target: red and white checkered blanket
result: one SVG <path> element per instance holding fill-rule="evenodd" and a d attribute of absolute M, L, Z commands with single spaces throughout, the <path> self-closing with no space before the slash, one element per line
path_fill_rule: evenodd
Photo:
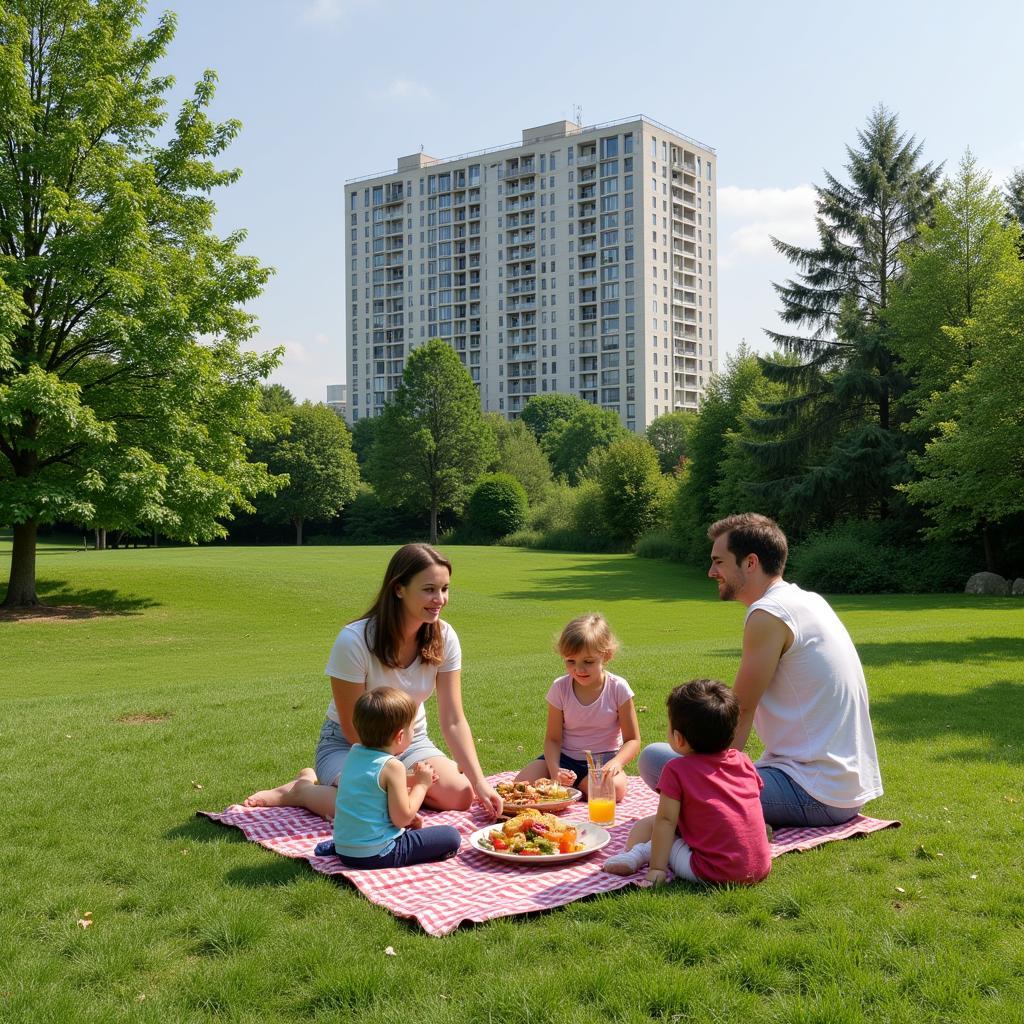
<path fill-rule="evenodd" d="M 626 877 L 604 873 L 600 867 L 608 857 L 622 850 L 633 822 L 656 811 L 658 797 L 638 778 L 632 777 L 624 800 L 618 806 L 610 844 L 593 855 L 558 866 L 520 865 L 494 859 L 464 843 L 456 857 L 439 863 L 366 871 L 346 869 L 337 857 L 316 857 L 313 852 L 318 842 L 332 837 L 331 823 L 307 811 L 294 808 L 248 808 L 234 804 L 221 813 L 198 812 L 212 820 L 240 829 L 246 838 L 287 857 L 306 859 L 317 873 L 343 876 L 371 901 L 401 917 L 415 919 L 427 933 L 437 936 L 449 934 L 465 923 L 554 908 L 582 898 L 632 885 L 646 885 L 645 871 Z M 848 823 L 830 828 L 778 829 L 775 833 L 772 856 L 809 849 L 824 843 L 900 825 L 896 822 L 858 816 Z M 490 821 L 481 807 L 475 805 L 470 811 L 424 812 L 425 825 L 454 825 L 465 837 Z M 568 820 L 587 820 L 586 804 L 571 806 L 563 816 Z M 514 772 L 491 777 L 494 782 L 511 779 Z"/>

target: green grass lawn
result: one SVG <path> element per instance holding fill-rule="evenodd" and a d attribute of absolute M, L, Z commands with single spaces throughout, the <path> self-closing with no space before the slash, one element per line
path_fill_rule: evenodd
<path fill-rule="evenodd" d="M 626 890 L 526 919 L 504 919 L 433 940 L 348 889 L 241 839 L 240 834 L 195 817 L 197 809 L 219 809 L 309 763 L 328 695 L 323 666 L 337 629 L 370 603 L 390 548 L 220 548 L 87 552 L 51 543 L 39 553 L 40 592 L 49 603 L 95 605 L 110 613 L 68 621 L 0 621 L 0 773 L 4 794 L 0 834 L 0 1022 L 134 1021 L 587 1022 L 611 1021 L 904 1022 L 1024 1021 L 1024 602 L 945 595 L 835 599 L 865 661 L 886 791 L 869 812 L 903 820 L 901 829 L 780 858 L 761 887 L 705 891 L 677 883 L 658 891 Z M 560 668 L 552 641 L 567 619 L 591 608 L 604 611 L 623 642 L 614 666 L 635 688 L 645 742 L 664 738 L 663 696 L 673 684 L 699 674 L 731 679 L 738 661 L 743 607 L 719 601 L 700 572 L 625 556 L 579 555 L 496 548 L 452 548 L 455 570 L 448 616 L 463 641 L 465 703 L 485 770 L 514 768 L 541 749 L 545 690 Z M 0 571 L 7 572 L 9 540 L 0 542 Z M 94 923 L 87 931 L 75 923 L 88 911 Z"/>

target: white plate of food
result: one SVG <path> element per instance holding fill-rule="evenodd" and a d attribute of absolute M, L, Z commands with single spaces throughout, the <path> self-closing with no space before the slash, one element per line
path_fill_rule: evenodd
<path fill-rule="evenodd" d="M 572 787 L 562 786 L 547 778 L 526 782 L 504 782 L 496 784 L 496 790 L 503 800 L 508 813 L 513 816 L 522 810 L 532 809 L 550 813 L 563 810 L 571 804 L 580 800 L 583 795 L 581 791 Z"/>
<path fill-rule="evenodd" d="M 601 827 L 585 822 L 567 822 L 545 813 L 532 810 L 522 812 L 510 820 L 481 828 L 469 836 L 469 843 L 475 849 L 499 860 L 530 865 L 563 863 L 585 857 L 600 850 L 610 842 L 610 833 Z"/>

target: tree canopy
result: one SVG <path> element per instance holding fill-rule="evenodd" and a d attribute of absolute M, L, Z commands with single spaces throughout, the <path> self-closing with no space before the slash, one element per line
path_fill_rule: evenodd
<path fill-rule="evenodd" d="M 446 509 L 461 510 L 469 488 L 496 456 L 493 433 L 482 416 L 477 389 L 454 351 L 443 341 L 435 338 L 408 354 L 402 380 L 392 400 L 385 406 L 366 472 L 379 496 L 388 504 L 430 512 L 430 542 L 436 544 L 438 513 Z"/>
<path fill-rule="evenodd" d="M 648 426 L 645 433 L 648 440 L 657 454 L 661 471 L 666 473 L 678 471 L 681 461 L 687 456 L 687 434 L 698 418 L 695 412 L 681 410 L 664 414 L 654 419 Z"/>
<path fill-rule="evenodd" d="M 287 477 L 288 483 L 273 496 L 259 504 L 267 521 L 292 523 L 296 531 L 296 544 L 302 545 L 305 521 L 323 521 L 337 516 L 355 496 L 359 480 L 359 472 L 348 429 L 333 410 L 324 405 L 305 402 L 292 410 L 288 432 L 270 446 L 266 460 L 270 471 Z"/>
<path fill-rule="evenodd" d="M 173 83 L 153 72 L 174 34 L 175 19 L 168 13 L 147 36 L 135 35 L 145 8 L 139 0 L 55 0 L 51 3 L 9 0 L 0 7 L 0 375 L 0 522 L 15 526 L 8 604 L 35 603 L 35 541 L 37 524 L 66 519 L 87 523 L 132 516 L 170 536 L 191 541 L 222 535 L 233 507 L 248 507 L 251 496 L 274 485 L 264 467 L 247 462 L 246 438 L 262 430 L 259 386 L 279 357 L 241 351 L 256 325 L 243 305 L 258 295 L 271 271 L 239 253 L 243 231 L 220 237 L 212 231 L 212 190 L 236 181 L 239 171 L 218 169 L 214 162 L 240 130 L 237 121 L 215 123 L 205 114 L 214 92 L 215 75 L 207 71 L 183 106 L 165 143 L 157 140 L 167 118 L 163 96 Z"/>

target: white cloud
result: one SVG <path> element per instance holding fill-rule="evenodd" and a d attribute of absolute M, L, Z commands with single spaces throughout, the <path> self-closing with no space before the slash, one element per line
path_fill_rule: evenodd
<path fill-rule="evenodd" d="M 807 184 L 789 188 L 742 188 L 728 185 L 718 191 L 720 266 L 734 265 L 750 259 L 758 259 L 774 253 L 771 236 L 799 244 L 809 244 L 817 239 L 814 220 L 816 195 L 812 186 Z"/>
<path fill-rule="evenodd" d="M 378 94 L 380 98 L 402 101 L 428 100 L 434 98 L 431 90 L 423 84 L 409 79 L 395 79 L 385 89 Z"/>

